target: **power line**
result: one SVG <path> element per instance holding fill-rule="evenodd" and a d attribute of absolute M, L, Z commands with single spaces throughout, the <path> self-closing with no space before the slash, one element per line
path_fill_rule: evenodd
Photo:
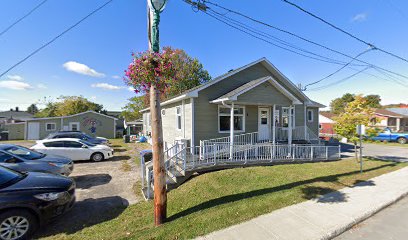
<path fill-rule="evenodd" d="M 320 58 L 318 58 L 308 55 L 298 52 L 293 50 L 276 44 L 268 40 L 258 36 L 253 33 L 252 33 L 249 31 L 244 30 L 225 21 L 214 15 L 207 12 L 202 12 L 209 16 L 235 29 L 253 37 L 257 39 L 265 42 L 276 47 L 283 49 L 290 52 L 294 53 L 298 55 L 316 60 L 330 63 L 334 63 L 333 62 L 324 60 Z"/>
<path fill-rule="evenodd" d="M 296 46 L 286 41 L 276 37 L 272 35 L 257 29 L 247 25 L 241 22 L 234 19 L 228 17 L 218 12 L 211 9 L 207 9 L 211 12 L 215 14 L 220 18 L 240 28 L 243 28 L 253 33 L 272 40 L 279 43 L 280 44 L 297 50 L 317 57 L 322 58 L 323 59 L 317 59 L 313 58 L 313 59 L 335 64 L 339 64 L 342 65 L 347 63 L 334 59 L 323 56 Z"/>
<path fill-rule="evenodd" d="M 280 0 L 292 6 L 309 15 L 317 19 L 335 29 L 343 33 L 356 40 L 369 46 L 370 47 L 374 47 L 378 49 L 380 51 L 384 53 L 399 59 L 408 63 L 408 59 L 404 58 L 384 49 L 374 46 L 374 44 L 368 42 L 362 39 L 343 29 L 335 25 L 307 10 L 294 3 L 287 0 Z"/>
<path fill-rule="evenodd" d="M 41 6 L 46 2 L 49 0 L 44 0 L 37 5 L 31 10 L 23 16 L 7 27 L 2 31 L 0 32 L 0 36 L 1 36 L 11 29 L 12 28 L 17 24 L 30 15 Z"/>
<path fill-rule="evenodd" d="M 211 2 L 207 0 L 204 0 L 204 2 L 212 5 L 222 9 L 230 13 L 232 13 L 252 21 L 257 23 L 271 28 L 284 33 L 292 36 L 319 47 L 323 48 L 327 50 L 341 55 L 353 60 L 353 56 L 344 53 L 311 40 L 291 32 L 283 29 L 264 22 L 234 10 L 227 8 L 216 3 Z M 368 65 L 369 65 L 374 68 L 377 68 L 387 72 L 398 76 L 403 78 L 408 79 L 408 76 L 386 69 L 363 60 L 357 59 L 354 60 Z M 182 0 L 192 5 L 198 4 L 190 0 Z M 210 7 L 204 6 L 203 8 L 202 3 L 198 3 L 201 4 L 201 9 L 205 9 Z M 204 11 L 206 10 L 201 10 Z"/>
<path fill-rule="evenodd" d="M 37 53 L 52 43 L 77 26 L 91 16 L 103 8 L 111 2 L 114 0 L 109 0 L 102 5 L 91 12 L 87 15 L 71 26 L 49 41 L 38 48 L 32 52 L 24 58 L 13 65 L 1 74 L 0 73 L 0 78 L 19 65 L 24 62 Z"/>
<path fill-rule="evenodd" d="M 309 91 L 317 91 L 325 89 L 331 87 L 335 85 L 337 85 L 347 80 L 352 78 L 357 75 L 371 68 L 372 67 L 368 66 L 361 70 L 360 70 L 357 72 L 344 78 L 337 81 L 333 83 L 332 83 L 322 86 L 310 89 Z"/>
<path fill-rule="evenodd" d="M 343 69 L 347 67 L 349 65 L 356 59 L 362 55 L 370 51 L 376 49 L 374 48 L 370 48 L 362 52 L 357 55 L 350 61 L 344 65 L 340 68 L 326 76 L 322 78 L 321 79 L 311 83 L 305 85 L 303 90 L 306 91 L 308 86 L 310 86 L 318 83 L 321 82 L 326 79 L 331 77 L 335 74 L 339 72 Z"/>

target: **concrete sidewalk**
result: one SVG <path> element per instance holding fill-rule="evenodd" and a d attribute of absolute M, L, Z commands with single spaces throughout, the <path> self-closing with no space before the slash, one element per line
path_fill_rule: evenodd
<path fill-rule="evenodd" d="M 263 215 L 246 222 L 221 230 L 199 238 L 198 239 L 288 239 L 330 239 L 340 234 L 354 225 L 362 221 L 408 194 L 408 167 L 386 174 L 377 177 L 349 188 L 345 188 L 341 190 L 324 195 L 319 198 L 311 200 L 274 211 L 268 214 Z"/>

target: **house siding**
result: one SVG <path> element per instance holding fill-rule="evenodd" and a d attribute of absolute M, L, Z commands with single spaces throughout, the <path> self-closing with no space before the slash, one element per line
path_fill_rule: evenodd
<path fill-rule="evenodd" d="M 163 140 L 165 148 L 168 148 L 172 146 L 176 140 L 187 139 L 189 145 L 192 138 L 192 108 L 191 99 L 184 99 L 186 100 L 176 102 L 162 107 L 161 111 L 163 131 Z M 143 113 L 143 131 L 145 135 L 151 132 L 151 127 L 148 123 L 148 115 L 151 113 L 148 111 Z M 176 108 L 181 107 L 181 130 L 177 130 Z M 184 112 L 183 109 L 183 101 L 184 103 Z"/>
<path fill-rule="evenodd" d="M 20 123 L 16 124 L 6 124 L 4 127 L 7 132 L 8 130 L 8 140 L 22 140 L 24 139 L 25 127 L 25 123 Z"/>
<path fill-rule="evenodd" d="M 318 135 L 319 131 L 319 116 L 318 118 L 319 112 L 319 108 L 315 107 L 307 107 L 307 110 L 311 109 L 312 111 L 313 109 L 313 120 L 312 122 L 306 121 L 307 123 L 307 127 L 316 134 Z"/>
<path fill-rule="evenodd" d="M 26 122 L 39 122 L 40 131 L 39 132 L 39 138 L 43 139 L 51 133 L 56 132 L 62 130 L 69 130 L 69 122 L 78 122 L 80 126 L 79 130 L 89 135 L 94 136 L 109 138 L 114 138 L 116 129 L 115 128 L 115 119 L 110 117 L 91 112 L 87 112 L 82 114 L 74 116 L 66 116 L 62 117 L 46 119 L 33 119 Z M 46 131 L 46 123 L 56 123 L 56 131 Z M 95 133 L 92 132 L 92 126 L 96 127 L 95 128 Z M 61 118 L 63 123 L 61 126 Z"/>
<path fill-rule="evenodd" d="M 209 102 L 223 95 L 227 92 L 231 91 L 248 82 L 262 77 L 271 76 L 289 92 L 300 99 L 303 99 L 298 94 L 286 87 L 279 78 L 277 78 L 261 64 L 256 64 L 235 74 L 223 80 L 200 91 L 198 97 L 194 100 L 195 116 L 195 144 L 198 145 L 200 140 L 204 140 L 209 139 L 229 136 L 229 133 L 218 133 L 218 105 L 209 103 Z M 280 109 L 280 116 L 282 113 L 280 106 L 289 106 L 292 102 L 284 95 L 269 83 L 264 83 L 239 96 L 238 97 L 238 102 L 259 102 L 260 105 L 267 105 L 271 106 L 276 103 L 278 109 Z M 251 106 L 246 105 L 246 121 L 245 132 L 254 132 L 258 131 L 258 106 Z M 301 111 L 302 116 L 296 117 L 296 124 L 304 126 L 303 117 L 303 111 Z M 272 114 L 272 106 L 271 108 L 271 116 Z"/>

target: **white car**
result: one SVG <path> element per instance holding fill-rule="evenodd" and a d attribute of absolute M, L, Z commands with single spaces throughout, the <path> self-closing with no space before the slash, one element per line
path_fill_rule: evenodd
<path fill-rule="evenodd" d="M 96 162 L 113 157 L 114 150 L 108 146 L 104 145 L 96 145 L 80 139 L 70 138 L 59 138 L 57 139 L 46 139 L 37 141 L 35 145 L 30 148 L 32 149 L 45 154 L 50 154 L 62 156 L 69 158 L 75 161 L 78 160 L 92 160 Z"/>

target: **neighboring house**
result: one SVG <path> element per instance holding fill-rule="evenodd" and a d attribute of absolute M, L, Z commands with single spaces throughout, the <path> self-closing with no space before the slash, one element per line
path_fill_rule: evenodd
<path fill-rule="evenodd" d="M 40 118 L 31 118 L 22 123 L 18 123 L 6 124 L 6 129 L 9 133 L 9 140 L 15 140 L 19 139 L 34 140 L 42 139 L 51 133 L 62 130 L 77 131 L 81 131 L 90 135 L 108 138 L 116 138 L 116 122 L 117 118 L 92 111 L 87 111 L 85 112 L 67 116 Z"/>
<path fill-rule="evenodd" d="M 120 111 L 107 111 L 103 114 L 117 118 L 116 125 L 116 136 L 117 138 L 121 138 L 123 136 L 125 128 L 125 120 L 121 115 L 122 112 Z"/>
<path fill-rule="evenodd" d="M 131 141 L 135 141 L 137 137 L 137 135 L 141 134 L 143 130 L 143 121 L 142 119 L 138 119 L 134 121 L 125 122 L 125 127 L 126 131 L 125 134 L 129 136 Z"/>
<path fill-rule="evenodd" d="M 374 116 L 376 117 L 371 120 L 372 127 L 383 128 L 389 128 L 393 131 L 398 132 L 404 131 L 408 131 L 408 110 L 404 108 L 391 108 L 387 109 L 375 109 Z"/>
<path fill-rule="evenodd" d="M 14 108 L 16 109 L 11 109 L 8 111 L 4 111 L 0 112 L 0 130 L 4 129 L 4 125 L 8 123 L 15 123 L 22 122 L 28 119 L 30 119 L 34 117 L 34 115 L 30 113 L 24 111 L 20 111 L 18 107 Z"/>
<path fill-rule="evenodd" d="M 323 138 L 326 140 L 328 140 L 333 137 L 337 137 L 337 135 L 334 129 L 334 126 L 336 122 L 334 119 L 336 115 L 330 112 L 320 112 L 319 115 L 319 137 Z"/>
<path fill-rule="evenodd" d="M 220 76 L 205 84 L 196 87 L 161 103 L 162 111 L 163 136 L 165 148 L 169 148 L 177 141 L 185 141 L 190 146 L 197 146 L 207 141 L 229 141 L 230 135 L 237 135 L 248 138 L 255 137 L 256 141 L 261 140 L 279 143 L 311 142 L 318 139 L 319 127 L 318 119 L 319 108 L 325 106 L 311 100 L 273 65 L 265 57 L 256 61 Z M 143 109 L 143 133 L 149 135 L 151 131 L 151 119 L 149 109 Z"/>

